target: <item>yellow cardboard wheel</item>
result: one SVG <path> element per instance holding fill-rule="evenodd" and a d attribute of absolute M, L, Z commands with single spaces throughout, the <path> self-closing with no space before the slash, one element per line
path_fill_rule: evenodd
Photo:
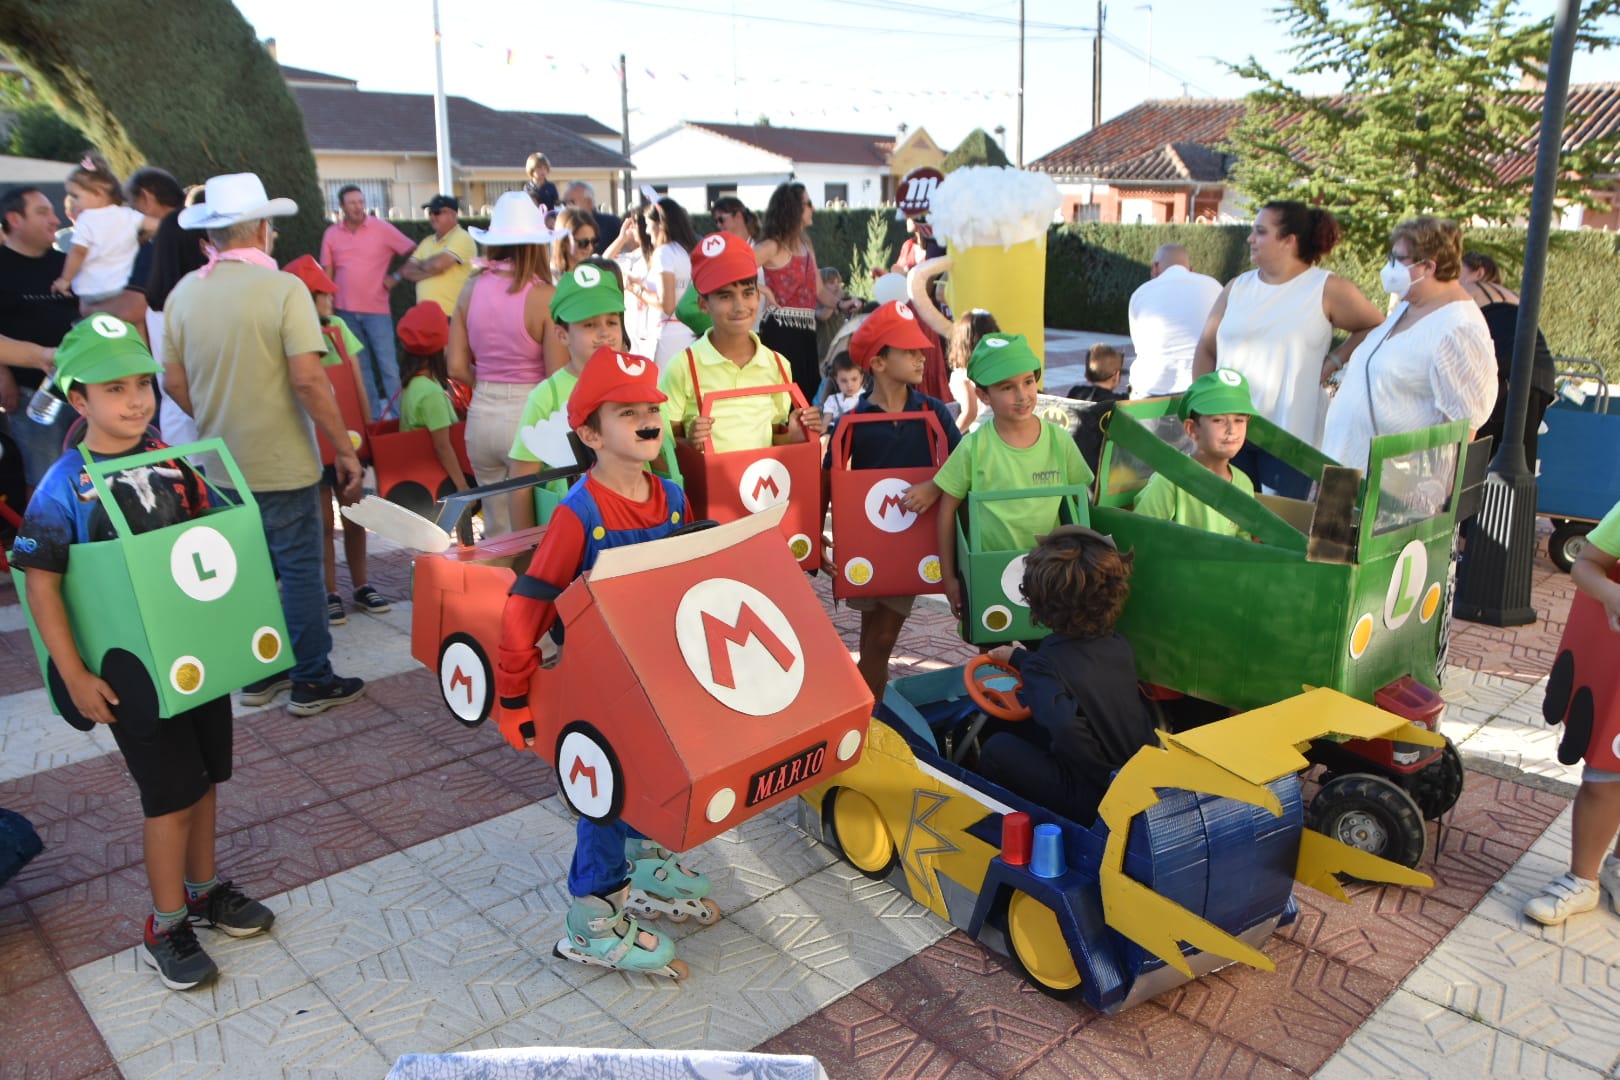
<path fill-rule="evenodd" d="M 896 848 L 877 806 L 865 795 L 850 788 L 839 788 L 833 793 L 830 820 L 837 845 L 849 863 L 866 875 L 880 879 L 886 876 L 896 861 Z"/>
<path fill-rule="evenodd" d="M 1007 917 L 1008 939 L 1016 958 L 1032 979 L 1048 991 L 1067 992 L 1079 987 L 1081 980 L 1074 959 L 1055 914 L 1049 907 L 1025 893 L 1018 891 L 1010 898 Z"/>

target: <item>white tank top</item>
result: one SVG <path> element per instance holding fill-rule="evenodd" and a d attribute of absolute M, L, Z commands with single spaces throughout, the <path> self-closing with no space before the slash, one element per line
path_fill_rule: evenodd
<path fill-rule="evenodd" d="M 1217 330 L 1217 366 L 1238 369 L 1248 380 L 1256 412 L 1311 445 L 1320 447 L 1326 396 L 1320 385 L 1322 362 L 1331 345 L 1332 327 L 1323 310 L 1323 293 L 1330 272 L 1313 266 L 1290 281 L 1276 285 L 1264 283 L 1255 269 L 1232 280 L 1224 316 Z"/>

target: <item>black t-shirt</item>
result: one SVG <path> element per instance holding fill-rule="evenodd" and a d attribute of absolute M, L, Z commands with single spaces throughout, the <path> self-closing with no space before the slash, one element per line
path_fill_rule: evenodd
<path fill-rule="evenodd" d="M 5 246 L 0 246 L 0 335 L 49 347 L 57 346 L 78 316 L 78 298 L 53 294 L 50 286 L 62 274 L 66 256 L 52 249 L 39 257 L 29 257 Z M 20 387 L 38 387 L 42 381 L 44 373 L 32 367 L 13 367 L 12 373 Z"/>
<path fill-rule="evenodd" d="M 1133 652 L 1127 640 L 1116 632 L 1094 638 L 1077 638 L 1056 631 L 1043 640 L 1037 652 L 1015 651 L 1012 659 L 1024 678 L 1023 700 L 1032 709 L 1033 720 L 1050 734 L 1053 752 L 1066 766 L 1106 787 L 1110 772 L 1121 767 L 1140 747 L 1156 744 L 1154 720 L 1138 688 Z"/>

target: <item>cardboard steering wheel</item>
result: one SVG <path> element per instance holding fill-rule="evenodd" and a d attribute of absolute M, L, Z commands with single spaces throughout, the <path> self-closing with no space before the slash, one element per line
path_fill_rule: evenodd
<path fill-rule="evenodd" d="M 965 687 L 972 701 L 989 716 L 1006 721 L 1020 721 L 1029 719 L 1032 714 L 1031 709 L 1017 697 L 1023 685 L 1021 676 L 1017 669 L 994 660 L 987 654 L 981 654 L 968 662 L 963 673 Z M 993 676 L 1011 676 L 1016 684 L 1008 691 L 988 684 L 979 673 L 986 670 Z"/>

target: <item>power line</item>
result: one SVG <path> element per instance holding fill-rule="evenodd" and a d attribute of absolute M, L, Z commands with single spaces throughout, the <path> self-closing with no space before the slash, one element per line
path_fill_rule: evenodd
<path fill-rule="evenodd" d="M 983 31 L 964 31 L 956 32 L 884 25 L 830 23 L 825 20 L 798 19 L 750 12 L 744 17 L 749 21 L 785 25 L 813 27 L 849 33 L 864 33 L 898 35 L 909 37 L 971 38 L 983 42 L 1012 45 L 1017 43 L 1017 35 L 986 35 Z M 667 12 L 690 14 L 728 19 L 732 18 L 731 11 L 689 6 L 652 0 L 601 0 L 602 3 L 644 8 Z M 1067 40 L 1062 35 L 1076 28 L 1057 27 L 1057 31 L 1039 35 L 1040 40 L 1052 41 Z M 930 9 L 918 8 L 918 11 L 938 15 Z M 862 7 L 877 7 L 863 2 Z M 908 10 L 895 13 L 912 13 Z"/>
<path fill-rule="evenodd" d="M 1150 61 L 1148 56 L 1133 45 L 1112 32 L 1105 29 L 1103 33 L 1104 40 L 1137 59 L 1151 63 L 1152 67 L 1169 76 L 1176 81 L 1209 97 L 1218 97 L 1211 90 L 1172 68 L 1155 60 Z"/>
<path fill-rule="evenodd" d="M 981 12 L 942 9 L 929 5 L 906 3 L 899 0 L 825 0 L 825 2 L 859 7 L 865 9 L 892 11 L 912 15 L 925 16 L 933 20 L 956 20 L 971 21 L 1016 28 L 1019 20 L 1013 16 L 999 16 Z M 1025 28 L 1077 33 L 1092 33 L 1094 28 L 1072 24 L 1028 21 Z"/>

